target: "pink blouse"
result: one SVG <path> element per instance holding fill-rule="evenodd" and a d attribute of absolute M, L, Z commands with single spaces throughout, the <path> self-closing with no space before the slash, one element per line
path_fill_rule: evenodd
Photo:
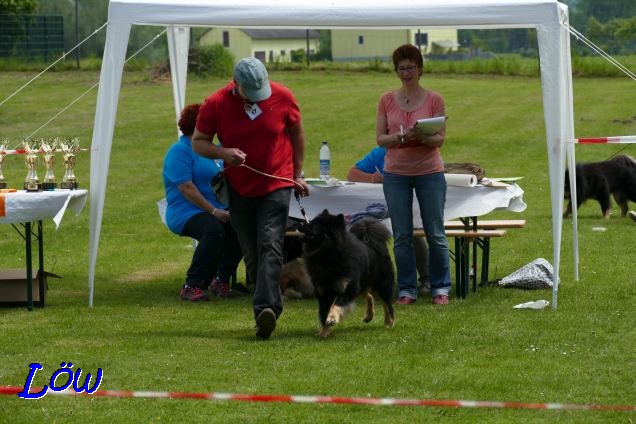
<path fill-rule="evenodd" d="M 429 174 L 444 171 L 444 166 L 439 148 L 421 145 L 411 147 L 391 146 L 387 148 L 385 160 L 385 171 L 394 174 L 412 176 Z M 413 126 L 418 119 L 428 118 L 445 115 L 445 105 L 442 95 L 434 91 L 428 90 L 424 104 L 417 109 L 408 111 L 401 108 L 398 104 L 392 91 L 383 94 L 378 105 L 378 115 L 386 116 L 387 125 L 386 134 L 400 132 L 400 124 L 405 129 Z M 439 132 L 443 137 L 445 134 L 445 126 Z"/>

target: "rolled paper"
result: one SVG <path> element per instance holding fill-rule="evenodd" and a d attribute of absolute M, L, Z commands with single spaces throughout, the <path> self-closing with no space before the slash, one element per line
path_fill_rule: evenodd
<path fill-rule="evenodd" d="M 474 187 L 477 183 L 477 177 L 473 174 L 452 174 L 444 173 L 447 185 L 451 186 L 466 187 Z"/>

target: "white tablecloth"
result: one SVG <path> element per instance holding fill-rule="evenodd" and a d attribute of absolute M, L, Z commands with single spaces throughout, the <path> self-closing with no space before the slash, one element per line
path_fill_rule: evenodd
<path fill-rule="evenodd" d="M 472 187 L 464 187 L 448 186 L 445 207 L 445 221 L 464 217 L 481 216 L 493 211 L 503 209 L 515 212 L 523 212 L 527 207 L 523 200 L 523 191 L 517 184 L 512 184 L 505 187 L 490 187 L 479 185 Z M 384 197 L 382 184 L 360 183 L 345 183 L 341 185 L 329 187 L 311 185 L 310 190 L 310 196 L 301 198 L 301 201 L 310 220 L 325 209 L 334 214 L 351 214 L 365 211 L 368 205 L 374 203 L 386 204 Z M 296 218 L 303 218 L 299 205 L 293 195 L 290 204 L 290 216 Z M 422 228 L 418 203 L 414 196 L 413 208 L 414 228 Z"/>
<path fill-rule="evenodd" d="M 76 215 L 80 213 L 84 206 L 87 198 L 88 191 L 84 189 L 76 190 L 59 189 L 53 191 L 27 192 L 23 190 L 19 190 L 15 192 L 1 193 L 0 196 L 4 196 L 4 216 L 0 216 L 0 224 L 6 224 L 38 221 L 48 219 L 52 219 L 58 228 L 64 214 L 67 209 L 74 211 Z"/>

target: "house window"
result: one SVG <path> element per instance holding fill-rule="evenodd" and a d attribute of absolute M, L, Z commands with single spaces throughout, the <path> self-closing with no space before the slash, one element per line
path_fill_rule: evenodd
<path fill-rule="evenodd" d="M 358 38 L 358 43 L 359 45 L 363 45 L 364 43 L 364 37 L 363 35 L 359 35 Z"/>
<path fill-rule="evenodd" d="M 418 31 L 415 35 L 415 40 L 414 40 L 416 45 L 421 47 L 422 46 L 427 46 L 428 44 L 428 34 L 426 33 L 422 33 Z"/>
<path fill-rule="evenodd" d="M 230 46 L 230 42 L 229 31 L 223 31 L 222 36 L 223 42 L 223 46 L 227 48 L 228 47 Z"/>
<path fill-rule="evenodd" d="M 285 50 L 281 50 L 280 53 L 280 55 L 284 57 L 286 55 L 286 51 Z"/>
<path fill-rule="evenodd" d="M 262 62 L 265 63 L 266 59 L 266 52 L 264 51 L 255 51 L 254 53 L 254 57 L 258 59 Z"/>

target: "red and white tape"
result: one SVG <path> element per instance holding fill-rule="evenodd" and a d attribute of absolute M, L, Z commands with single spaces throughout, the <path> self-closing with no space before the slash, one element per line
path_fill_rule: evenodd
<path fill-rule="evenodd" d="M 584 138 L 573 139 L 573 143 L 584 144 L 623 144 L 636 143 L 636 136 L 614 136 L 610 137 L 606 137 Z"/>
<path fill-rule="evenodd" d="M 276 395 L 254 394 L 220 393 L 216 392 L 206 393 L 114 390 L 98 390 L 89 395 L 84 393 L 78 394 L 71 389 L 59 392 L 50 391 L 49 394 L 55 395 L 112 397 L 121 398 L 144 398 L 195 399 L 225 401 L 263 402 L 280 403 L 349 404 L 385 406 L 417 406 L 463 408 L 489 408 L 567 410 L 596 410 L 619 411 L 636 411 L 636 405 L 609 405 L 587 404 L 539 403 L 488 401 L 454 400 L 429 400 L 359 397 L 318 396 L 298 395 Z M 25 387 L 7 386 L 0 386 L 0 395 L 16 395 L 23 391 Z M 40 388 L 31 390 L 37 392 L 41 390 Z"/>

